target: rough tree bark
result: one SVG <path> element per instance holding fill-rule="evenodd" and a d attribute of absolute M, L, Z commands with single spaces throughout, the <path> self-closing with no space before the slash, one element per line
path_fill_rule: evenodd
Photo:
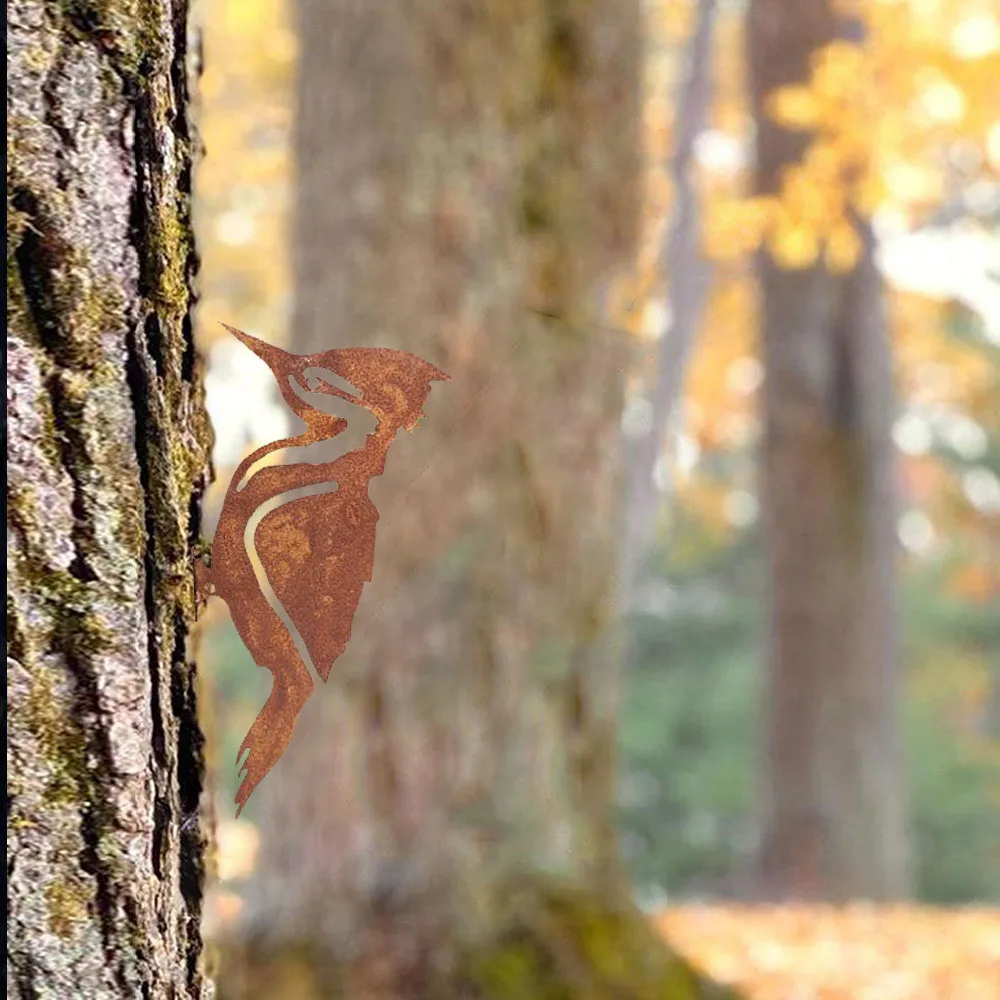
<path fill-rule="evenodd" d="M 188 116 L 186 4 L 164 0 L 53 4 L 35 0 L 8 3 L 7 304 L 7 753 L 7 994 L 26 1000 L 121 1000 L 206 997 L 200 933 L 205 838 L 198 812 L 203 767 L 188 627 L 193 609 L 188 540 L 198 535 L 197 499 L 205 482 L 208 438 L 189 316 L 196 260 L 188 221 L 193 139 Z"/>
<path fill-rule="evenodd" d="M 618 478 L 615 470 L 626 345 L 588 339 L 579 325 L 542 323 L 531 310 L 595 319 L 602 285 L 633 246 L 637 219 L 640 9 L 632 1 L 526 0 L 514 3 L 431 0 L 397 5 L 301 3 L 298 152 L 299 204 L 293 240 L 297 294 L 293 339 L 296 351 L 370 345 L 404 348 L 443 368 L 453 379 L 434 388 L 419 428 L 398 440 L 371 494 L 380 512 L 374 573 L 357 613 L 351 645 L 302 714 L 284 758 L 260 788 L 261 850 L 242 925 L 220 985 L 225 997 L 352 997 L 691 996 L 698 980 L 655 939 L 643 917 L 620 900 L 613 823 L 616 665 L 609 638 Z M 569 880 L 558 887 L 533 874 L 545 870 Z"/>
<path fill-rule="evenodd" d="M 783 270 L 764 252 L 759 261 L 765 376 L 760 491 L 770 564 L 771 640 L 766 679 L 763 835 L 759 861 L 763 892 L 778 897 L 886 899 L 906 895 L 910 881 L 899 725 L 897 720 L 898 666 L 895 561 L 896 473 L 892 441 L 893 397 L 891 349 L 870 227 L 856 220 L 864 242 L 863 257 L 850 275 L 836 275 L 820 264 L 808 270 Z M 861 39 L 857 24 L 840 21 L 830 0 L 808 0 L 790 5 L 779 0 L 752 0 L 747 36 L 753 108 L 757 124 L 756 193 L 776 194 L 784 168 L 801 158 L 810 136 L 782 129 L 767 116 L 766 99 L 776 87 L 808 81 L 812 53 L 839 36 Z"/>

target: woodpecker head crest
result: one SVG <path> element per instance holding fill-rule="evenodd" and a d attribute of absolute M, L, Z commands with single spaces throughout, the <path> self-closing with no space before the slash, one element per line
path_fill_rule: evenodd
<path fill-rule="evenodd" d="M 336 421 L 335 434 L 346 428 L 346 422 L 316 409 L 303 397 L 302 393 L 321 393 L 331 395 L 367 409 L 382 423 L 412 431 L 421 417 L 434 380 L 449 380 L 449 376 L 434 366 L 407 352 L 385 348 L 359 348 L 335 349 L 311 355 L 295 355 L 261 341 L 223 323 L 228 330 L 267 364 L 275 377 L 282 396 L 293 412 L 312 427 L 321 422 Z M 347 383 L 347 388 L 342 388 L 326 377 L 325 372 Z"/>

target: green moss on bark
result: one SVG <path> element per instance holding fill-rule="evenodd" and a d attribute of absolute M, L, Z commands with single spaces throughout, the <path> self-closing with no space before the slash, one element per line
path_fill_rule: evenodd
<path fill-rule="evenodd" d="M 498 935 L 484 944 L 471 948 L 464 960 L 465 974 L 479 1000 L 512 1000 L 529 996 L 542 1000 L 604 1000 L 610 996 L 624 1000 L 737 1000 L 737 994 L 709 980 L 659 938 L 645 915 L 624 900 L 616 900 L 578 887 L 534 879 L 522 879 L 507 889 L 498 904 L 501 912 Z"/>
<path fill-rule="evenodd" d="M 27 726 L 38 741 L 49 767 L 48 783 L 43 794 L 45 801 L 53 805 L 79 802 L 86 794 L 83 783 L 86 771 L 86 741 L 78 726 L 73 724 L 60 709 L 60 702 L 56 700 L 48 675 L 38 671 L 34 676 L 31 690 L 25 709 Z"/>
<path fill-rule="evenodd" d="M 86 38 L 101 37 L 115 58 L 116 69 L 130 79 L 140 72 L 144 65 L 159 65 L 170 57 L 170 49 L 165 43 L 160 26 L 164 6 L 154 0 L 61 0 L 61 11 Z"/>
<path fill-rule="evenodd" d="M 171 320 L 187 314 L 189 291 L 187 272 L 187 261 L 192 250 L 191 233 L 186 210 L 181 208 L 173 198 L 161 204 L 155 218 L 151 220 L 147 236 L 149 241 L 147 259 L 149 270 L 147 285 L 152 299 L 161 310 L 166 310 Z"/>
<path fill-rule="evenodd" d="M 221 942 L 223 976 L 219 982 L 218 1000 L 261 1000 L 278 996 L 306 1000 L 345 1000 L 358 996 L 406 996 L 418 1000 L 721 1000 L 741 1000 L 740 994 L 708 978 L 666 944 L 655 932 L 646 916 L 627 901 L 541 876 L 526 876 L 508 884 L 493 897 L 490 925 L 455 947 L 446 961 L 445 945 L 425 947 L 418 965 L 387 972 L 393 959 L 391 952 L 354 963 L 339 962 L 315 943 L 291 942 L 276 946 L 257 941 L 232 944 Z"/>
<path fill-rule="evenodd" d="M 45 889 L 45 897 L 49 913 L 49 929 L 58 936 L 65 938 L 72 936 L 75 925 L 86 917 L 93 898 L 91 889 L 80 881 L 52 883 Z"/>

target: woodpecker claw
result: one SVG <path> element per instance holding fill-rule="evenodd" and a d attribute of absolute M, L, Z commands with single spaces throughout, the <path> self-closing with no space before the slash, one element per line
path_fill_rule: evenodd
<path fill-rule="evenodd" d="M 210 566 L 206 563 L 203 555 L 199 554 L 195 556 L 193 564 L 195 613 L 197 619 L 198 610 L 207 604 L 208 598 L 217 592 L 212 577 Z"/>

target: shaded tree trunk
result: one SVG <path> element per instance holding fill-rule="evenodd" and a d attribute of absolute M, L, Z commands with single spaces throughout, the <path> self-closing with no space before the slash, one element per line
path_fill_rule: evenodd
<path fill-rule="evenodd" d="M 862 258 L 851 274 L 837 276 L 820 264 L 808 270 L 785 271 L 763 252 L 759 261 L 765 382 L 763 390 L 764 439 L 760 465 L 760 490 L 770 564 L 771 640 L 765 688 L 763 834 L 759 863 L 763 890 L 774 897 L 887 899 L 906 895 L 910 881 L 899 724 L 896 588 L 896 474 L 891 432 L 893 413 L 891 350 L 870 227 L 857 221 L 865 244 Z M 749 12 L 748 37 L 752 99 L 757 125 L 756 194 L 776 194 L 784 168 L 800 159 L 810 138 L 781 128 L 766 115 L 766 98 L 777 86 L 808 82 L 810 57 L 822 46 L 850 31 L 858 39 L 857 25 L 840 23 L 827 0 L 788 4 L 775 0 L 754 0 Z"/>
<path fill-rule="evenodd" d="M 575 326 L 542 323 L 532 309 L 578 318 L 595 317 L 603 284 L 633 245 L 637 219 L 640 14 L 637 3 L 597 2 L 337 4 L 306 0 L 301 5 L 301 56 L 297 144 L 300 196 L 293 241 L 298 299 L 292 340 L 298 352 L 369 344 L 407 349 L 449 373 L 452 381 L 435 387 L 414 436 L 401 435 L 370 492 L 380 512 L 373 580 L 362 597 L 348 651 L 304 710 L 283 760 L 260 788 L 261 850 L 241 929 L 221 986 L 226 997 L 312 997 L 648 995 L 682 967 L 654 939 L 643 917 L 621 901 L 613 822 L 616 666 L 609 602 L 613 590 L 617 433 L 626 345 L 588 340 Z M 626 925 L 646 959 L 608 971 L 578 932 L 587 925 L 602 942 Z M 558 872 L 571 887 L 544 888 L 529 875 Z"/>
<path fill-rule="evenodd" d="M 699 246 L 699 208 L 695 186 L 695 144 L 706 123 L 712 95 L 713 43 L 717 0 L 700 0 L 694 32 L 684 54 L 687 63 L 676 102 L 674 141 L 669 173 L 675 195 L 671 222 L 660 263 L 666 275 L 669 318 L 660 334 L 655 383 L 643 398 L 649 418 L 633 434 L 625 433 L 624 447 L 628 486 L 620 588 L 624 610 L 631 610 L 645 565 L 656 540 L 657 517 L 661 506 L 661 492 L 654 476 L 670 423 L 678 404 L 709 286 L 709 265 Z"/>
<path fill-rule="evenodd" d="M 188 540 L 198 534 L 197 499 L 206 480 L 208 437 L 189 319 L 195 259 L 189 223 L 192 136 L 188 116 L 186 5 L 179 2 L 49 4 L 36 0 L 8 3 L 7 339 L 7 753 L 7 994 L 26 1000 L 84 997 L 93 1000 L 206 996 L 200 936 L 204 843 L 198 812 L 203 770 L 188 626 L 193 612 Z"/>

